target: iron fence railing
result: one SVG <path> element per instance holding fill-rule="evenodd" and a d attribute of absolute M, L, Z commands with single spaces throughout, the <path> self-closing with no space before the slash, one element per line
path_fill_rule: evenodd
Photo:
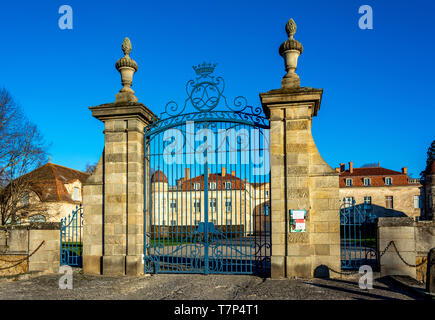
<path fill-rule="evenodd" d="M 83 212 L 81 204 L 66 217 L 61 220 L 60 247 L 60 265 L 67 265 L 75 267 L 82 267 L 82 261 L 83 245 L 82 238 L 83 216 Z"/>

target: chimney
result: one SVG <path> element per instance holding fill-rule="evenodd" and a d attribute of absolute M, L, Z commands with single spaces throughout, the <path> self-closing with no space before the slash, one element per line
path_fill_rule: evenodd
<path fill-rule="evenodd" d="M 190 178 L 190 168 L 185 168 L 185 180 L 189 180 Z"/>
<path fill-rule="evenodd" d="M 344 172 L 345 170 L 345 164 L 344 163 L 340 163 L 340 172 Z"/>
<path fill-rule="evenodd" d="M 237 172 L 233 171 L 232 170 L 231 175 L 235 177 L 236 173 Z"/>
<path fill-rule="evenodd" d="M 407 167 L 404 167 L 400 170 L 402 170 L 402 174 L 407 174 Z"/>
<path fill-rule="evenodd" d="M 353 162 L 349 162 L 349 172 L 352 173 L 353 173 Z"/>
<path fill-rule="evenodd" d="M 224 167 L 222 167 L 221 172 L 222 177 L 226 177 L 226 168 Z"/>

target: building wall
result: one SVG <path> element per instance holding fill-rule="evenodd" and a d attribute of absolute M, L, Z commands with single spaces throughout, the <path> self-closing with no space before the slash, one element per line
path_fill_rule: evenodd
<path fill-rule="evenodd" d="M 339 180 L 340 188 L 346 186 L 346 179 L 352 179 L 352 185 L 355 187 L 364 187 L 364 178 L 370 178 L 370 182 L 372 186 L 385 186 L 385 177 L 390 177 L 392 180 L 392 185 L 408 185 L 408 178 L 407 174 L 394 174 L 389 175 L 387 174 L 380 176 L 372 176 L 368 175 L 364 176 L 346 175 L 342 175 Z"/>
<path fill-rule="evenodd" d="M 164 225 L 171 226 L 173 221 L 177 226 L 195 225 L 197 221 L 204 222 L 204 191 L 199 190 L 177 191 L 169 191 L 168 184 L 163 182 L 157 182 L 152 185 L 151 199 L 148 199 L 151 204 L 151 218 L 147 222 L 153 225 Z M 248 183 L 246 189 L 226 190 L 208 190 L 208 199 L 216 199 L 216 207 L 213 212 L 209 204 L 208 209 L 208 221 L 213 222 L 217 225 L 243 225 L 246 233 L 249 234 L 253 232 L 254 228 L 254 222 L 255 208 L 269 200 L 269 197 L 265 197 L 263 188 L 251 188 Z M 231 210 L 226 210 L 225 203 L 227 199 L 231 199 Z M 194 203 L 195 199 L 200 202 L 200 211 L 195 210 Z M 172 209 L 169 204 L 173 201 L 176 203 L 176 208 Z M 267 183 L 266 188 L 269 188 Z"/>
<path fill-rule="evenodd" d="M 346 197 L 353 197 L 357 205 L 364 203 L 364 196 L 371 196 L 373 212 L 379 217 L 391 216 L 398 217 L 402 216 L 415 217 L 421 217 L 421 208 L 414 208 L 414 196 L 420 196 L 422 187 L 418 183 L 418 185 L 374 187 L 341 187 L 339 192 L 341 201 Z M 387 209 L 385 196 L 393 196 L 393 209 Z"/>
<path fill-rule="evenodd" d="M 82 184 L 78 179 L 69 184 L 65 184 L 66 189 L 72 197 L 74 193 L 74 189 L 76 186 L 79 190 L 79 194 L 78 200 L 73 202 L 63 201 L 42 201 L 36 193 L 32 191 L 29 192 L 29 206 L 24 209 L 19 211 L 18 216 L 20 216 L 20 222 L 25 223 L 29 222 L 29 218 L 35 215 L 42 215 L 46 218 L 46 222 L 60 222 L 60 220 L 72 214 L 72 213 L 82 202 Z M 19 203 L 19 207 L 23 205 L 22 203 Z"/>

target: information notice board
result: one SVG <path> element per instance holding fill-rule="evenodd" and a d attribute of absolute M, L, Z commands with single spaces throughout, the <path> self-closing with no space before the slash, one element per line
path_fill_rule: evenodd
<path fill-rule="evenodd" d="M 292 232 L 305 232 L 306 230 L 306 225 L 305 221 L 306 217 L 306 210 L 290 210 L 289 215 L 290 215 L 289 220 L 289 231 Z"/>

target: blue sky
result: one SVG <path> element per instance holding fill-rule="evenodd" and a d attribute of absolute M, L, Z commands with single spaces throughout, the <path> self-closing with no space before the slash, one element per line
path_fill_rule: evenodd
<path fill-rule="evenodd" d="M 433 93 L 434 89 L 435 3 L 431 1 L 317 1 L 227 1 L 66 1 L 9 1 L 0 5 L 0 31 L 2 41 L 0 83 L 12 93 L 30 119 L 38 125 L 50 147 L 49 152 L 54 163 L 82 170 L 86 163 L 98 162 L 104 145 L 103 124 L 92 117 L 88 107 L 113 101 L 121 87 L 119 74 L 113 66 L 122 55 L 120 47 L 124 36 L 130 37 L 133 45 L 131 56 L 140 66 L 135 76 L 133 87 L 139 100 L 156 113 L 160 113 L 169 100 L 183 101 L 185 83 L 194 75 L 191 66 L 206 61 L 219 63 L 215 73 L 225 77 L 227 96 L 245 95 L 251 105 L 260 106 L 259 93 L 278 88 L 284 72 L 283 61 L 278 52 L 279 45 L 287 38 L 283 27 L 291 16 L 299 26 L 295 38 L 303 44 L 304 51 L 300 58 L 297 72 L 301 78 L 301 85 L 324 89 L 322 104 L 312 129 L 316 144 L 322 156 L 331 166 L 336 167 L 342 162 L 354 161 L 354 166 L 381 161 L 381 166 L 396 170 L 406 165 L 410 174 L 417 176 L 424 167 L 427 148 L 435 137 Z M 373 30 L 361 30 L 358 26 L 358 8 L 365 4 L 372 5 L 374 17 Z M 63 3 L 73 7 L 73 30 L 61 30 L 58 26 L 58 9 Z"/>

